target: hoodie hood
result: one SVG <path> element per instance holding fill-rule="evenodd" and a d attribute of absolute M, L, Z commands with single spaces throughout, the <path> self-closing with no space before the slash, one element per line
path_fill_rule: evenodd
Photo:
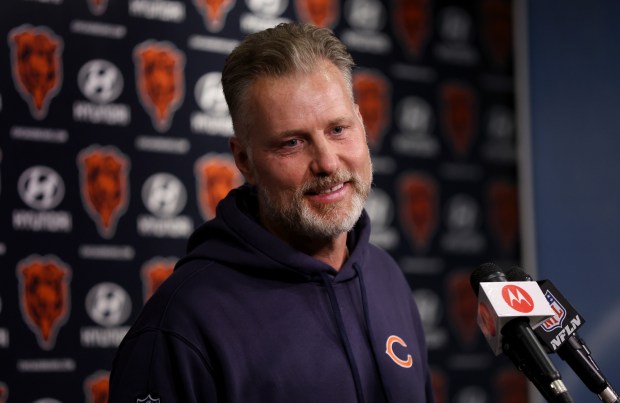
<path fill-rule="evenodd" d="M 355 263 L 362 263 L 366 248 L 360 247 L 369 242 L 370 230 L 370 221 L 366 212 L 364 211 L 352 231 L 348 233 L 347 244 L 350 255 L 344 266 L 338 272 L 332 267 L 296 249 L 261 226 L 256 217 L 258 209 L 257 195 L 253 187 L 246 184 L 231 191 L 217 206 L 216 217 L 200 226 L 190 237 L 187 249 L 188 255 L 178 262 L 177 267 L 191 260 L 212 260 L 233 267 L 242 267 L 246 271 L 251 271 L 256 275 L 277 275 L 277 271 L 290 274 L 296 273 L 307 279 L 319 279 L 324 273 L 334 277 L 334 281 L 344 281 L 357 275 L 352 268 Z"/>

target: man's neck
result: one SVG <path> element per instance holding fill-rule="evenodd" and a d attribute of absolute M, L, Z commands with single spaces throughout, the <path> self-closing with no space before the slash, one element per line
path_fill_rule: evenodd
<path fill-rule="evenodd" d="M 277 228 L 261 220 L 263 225 L 267 230 L 286 242 L 294 248 L 314 258 L 327 264 L 332 267 L 337 271 L 343 266 L 349 256 L 349 252 L 346 244 L 347 238 L 347 233 L 342 233 L 333 238 L 321 239 L 315 239 L 302 235 L 294 234 L 281 228 Z"/>

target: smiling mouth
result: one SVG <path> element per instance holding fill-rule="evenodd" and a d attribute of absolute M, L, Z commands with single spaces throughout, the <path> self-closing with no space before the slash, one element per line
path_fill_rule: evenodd
<path fill-rule="evenodd" d="M 340 183 L 338 184 L 333 186 L 329 188 L 323 189 L 316 191 L 310 191 L 309 194 L 314 195 L 318 195 L 329 194 L 337 191 L 343 188 L 344 187 L 344 183 Z"/>

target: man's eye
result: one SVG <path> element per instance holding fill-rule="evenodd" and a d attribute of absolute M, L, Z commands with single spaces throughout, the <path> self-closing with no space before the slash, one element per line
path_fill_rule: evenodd
<path fill-rule="evenodd" d="M 345 127 L 343 126 L 337 126 L 333 128 L 333 132 L 336 134 L 341 134 L 345 131 Z"/>
<path fill-rule="evenodd" d="M 285 147 L 294 147 L 298 145 L 299 144 L 299 140 L 297 139 L 288 139 L 284 144 Z"/>

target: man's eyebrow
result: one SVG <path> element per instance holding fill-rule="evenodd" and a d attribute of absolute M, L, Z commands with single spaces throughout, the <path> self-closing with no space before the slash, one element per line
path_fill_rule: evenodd
<path fill-rule="evenodd" d="M 303 129 L 290 129 L 275 133 L 277 137 L 287 137 L 303 135 L 307 133 L 307 130 Z M 351 121 L 351 118 L 343 116 L 328 120 L 326 127 L 330 127 L 347 124 Z"/>
<path fill-rule="evenodd" d="M 306 131 L 301 129 L 292 129 L 288 130 L 285 130 L 281 132 L 276 133 L 277 138 L 278 137 L 290 137 L 302 135 L 306 133 Z"/>

